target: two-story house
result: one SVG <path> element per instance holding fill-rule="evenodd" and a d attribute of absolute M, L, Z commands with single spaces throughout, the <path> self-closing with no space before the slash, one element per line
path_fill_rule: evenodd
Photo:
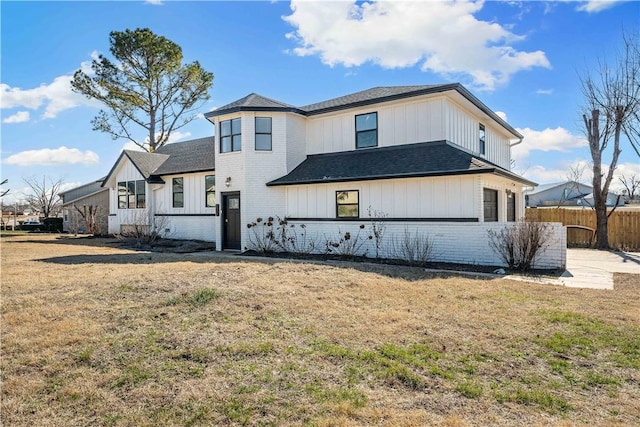
<path fill-rule="evenodd" d="M 218 250 L 248 248 L 251 231 L 245 226 L 259 218 L 275 217 L 286 218 L 292 225 L 305 223 L 307 235 L 313 234 L 322 241 L 349 230 L 354 234 L 374 213 L 387 225 L 386 255 L 390 253 L 393 237 L 410 228 L 433 238 L 438 260 L 497 265 L 497 258 L 488 245 L 487 230 L 500 228 L 524 216 L 523 187 L 536 184 L 510 171 L 511 147 L 522 142 L 522 135 L 459 84 L 417 86 L 379 87 L 298 108 L 254 93 L 204 115 L 215 125 L 215 153 L 218 184 L 215 195 L 220 207 L 214 230 Z M 563 229 L 554 228 L 554 241 L 537 265 L 548 267 L 564 266 Z M 371 255 L 371 243 L 361 249 Z"/>

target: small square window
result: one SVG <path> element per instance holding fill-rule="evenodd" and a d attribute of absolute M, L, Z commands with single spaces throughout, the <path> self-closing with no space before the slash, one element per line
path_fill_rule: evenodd
<path fill-rule="evenodd" d="M 359 218 L 359 190 L 350 190 L 348 191 L 336 191 L 336 214 L 337 218 Z"/>

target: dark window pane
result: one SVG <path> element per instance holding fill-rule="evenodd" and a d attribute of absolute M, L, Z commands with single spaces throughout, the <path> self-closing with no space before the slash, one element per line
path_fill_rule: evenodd
<path fill-rule="evenodd" d="M 255 139 L 256 150 L 270 151 L 272 148 L 272 141 L 271 134 L 256 134 Z"/>
<path fill-rule="evenodd" d="M 272 132 L 271 123 L 271 118 L 269 117 L 256 117 L 255 120 L 255 132 L 258 133 L 265 133 L 269 134 Z"/>
<path fill-rule="evenodd" d="M 144 194 L 146 193 L 145 186 L 145 181 L 143 180 L 140 180 L 136 181 L 136 194 Z"/>
<path fill-rule="evenodd" d="M 173 207 L 176 208 L 183 208 L 184 206 L 183 193 L 174 193 L 173 196 Z"/>
<path fill-rule="evenodd" d="M 493 190 L 484 188 L 483 193 L 484 220 L 487 222 L 498 222 L 498 203 L 497 190 Z"/>
<path fill-rule="evenodd" d="M 241 120 L 242 119 L 239 118 L 231 120 L 231 133 L 235 135 L 241 133 Z"/>
<path fill-rule="evenodd" d="M 231 133 L 231 122 L 227 120 L 228 121 L 225 121 L 221 122 L 220 127 L 220 135 L 223 136 L 229 136 Z"/>
<path fill-rule="evenodd" d="M 230 152 L 231 150 L 231 137 L 229 136 L 225 137 L 223 137 L 221 141 L 221 149 L 220 151 L 224 153 L 225 152 Z"/>
<path fill-rule="evenodd" d="M 232 149 L 232 151 L 241 151 L 241 136 L 239 135 L 235 135 L 231 138 L 233 138 Z"/>
<path fill-rule="evenodd" d="M 356 116 L 356 131 L 360 131 L 371 130 L 377 129 L 377 113 L 370 113 Z"/>
<path fill-rule="evenodd" d="M 372 130 L 374 131 L 358 132 L 357 135 L 356 147 L 359 148 L 373 147 L 377 146 L 377 130 Z"/>
<path fill-rule="evenodd" d="M 146 197 L 144 193 L 142 194 L 137 194 L 136 205 L 137 208 L 145 208 L 146 202 Z"/>

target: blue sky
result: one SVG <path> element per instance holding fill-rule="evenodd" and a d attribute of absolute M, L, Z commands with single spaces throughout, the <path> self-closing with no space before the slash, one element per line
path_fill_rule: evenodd
<path fill-rule="evenodd" d="M 407 85 L 460 82 L 526 136 L 524 142 L 514 149 L 515 171 L 541 184 L 565 179 L 571 167 L 588 164 L 589 156 L 581 125 L 582 96 L 577 73 L 594 68 L 598 58 L 612 59 L 615 48 L 621 43 L 623 29 L 637 30 L 640 25 L 640 2 L 610 1 L 553 2 L 477 1 L 369 2 L 280 1 L 276 2 L 170 1 L 0 2 L 1 30 L 0 121 L 1 130 L 0 177 L 10 181 L 1 188 L 12 190 L 2 201 L 10 204 L 27 190 L 23 178 L 63 179 L 66 189 L 105 176 L 127 143 L 92 130 L 90 122 L 100 106 L 71 91 L 69 83 L 74 70 L 87 66 L 96 53 L 109 54 L 109 31 L 148 27 L 157 34 L 164 36 L 182 46 L 185 62 L 197 61 L 215 76 L 210 100 L 200 108 L 203 113 L 254 92 L 292 105 L 304 105 L 377 86 Z M 212 135 L 214 127 L 201 117 L 174 135 L 175 142 Z M 640 160 L 628 145 L 624 145 L 618 173 L 640 175 Z M 588 170 L 582 178 L 590 180 Z"/>

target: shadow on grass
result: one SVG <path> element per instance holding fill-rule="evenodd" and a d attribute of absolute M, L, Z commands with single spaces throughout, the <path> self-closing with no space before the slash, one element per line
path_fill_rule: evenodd
<path fill-rule="evenodd" d="M 479 280 L 493 280 L 499 277 L 485 275 L 471 271 L 442 270 L 436 271 L 430 271 L 420 267 L 376 263 L 333 260 L 320 260 L 285 258 L 276 258 L 257 256 L 248 256 L 237 253 L 215 252 L 175 253 L 139 252 L 116 254 L 100 254 L 72 255 L 37 259 L 33 261 L 63 265 L 108 264 L 154 264 L 188 262 L 214 264 L 243 263 L 247 264 L 254 263 L 268 264 L 291 263 L 324 265 L 338 268 L 353 269 L 363 272 L 377 274 L 392 278 L 398 278 L 410 281 L 416 281 L 435 278 L 462 277 Z"/>

